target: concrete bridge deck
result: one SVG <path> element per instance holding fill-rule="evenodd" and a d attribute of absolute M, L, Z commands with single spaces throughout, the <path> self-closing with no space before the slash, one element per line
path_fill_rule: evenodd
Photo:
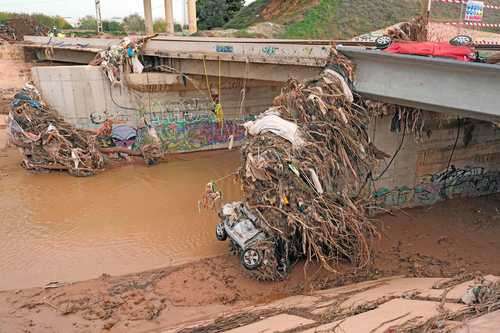
<path fill-rule="evenodd" d="M 356 42 L 341 42 L 337 49 L 351 58 L 356 65 L 355 89 L 361 94 L 369 98 L 427 110 L 457 114 L 468 117 L 490 120 L 500 116 L 500 99 L 497 94 L 500 89 L 500 65 L 467 63 L 444 59 L 406 55 L 396 55 L 358 46 Z M 224 38 L 176 37 L 158 36 L 148 41 L 144 49 L 144 54 L 185 74 L 284 82 L 292 77 L 300 80 L 315 77 L 327 63 L 331 45 L 336 41 L 302 40 L 230 39 Z M 94 57 L 95 53 L 119 43 L 119 39 L 55 38 L 26 36 L 25 40 L 31 43 L 25 47 L 35 49 L 39 59 L 45 59 L 86 64 Z"/>

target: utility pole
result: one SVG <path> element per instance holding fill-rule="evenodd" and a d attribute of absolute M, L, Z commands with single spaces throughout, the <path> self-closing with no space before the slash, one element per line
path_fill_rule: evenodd
<path fill-rule="evenodd" d="M 97 31 L 97 34 L 99 34 L 103 33 L 103 28 L 101 12 L 101 8 L 100 4 L 101 0 L 95 0 L 96 12 Z"/>
<path fill-rule="evenodd" d="M 425 22 L 427 33 L 426 40 L 429 40 L 430 38 L 429 34 L 430 26 L 431 15 L 432 5 L 432 0 L 427 0 L 427 7 L 425 15 Z"/>

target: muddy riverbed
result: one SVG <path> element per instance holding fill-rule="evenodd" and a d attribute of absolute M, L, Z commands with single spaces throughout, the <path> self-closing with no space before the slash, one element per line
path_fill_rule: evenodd
<path fill-rule="evenodd" d="M 239 164 L 239 153 L 226 151 L 180 155 L 172 158 L 169 162 L 151 168 L 138 164 L 112 169 L 92 178 L 76 178 L 63 174 L 32 174 L 19 167 L 20 155 L 15 149 L 0 153 L 0 290 L 40 286 L 53 281 L 74 281 L 94 278 L 104 273 L 118 275 L 174 265 L 225 253 L 226 245 L 216 241 L 214 235 L 216 216 L 213 211 L 199 210 L 197 204 L 208 181 L 220 178 L 235 171 Z M 226 200 L 238 199 L 240 192 L 239 187 L 229 178 L 220 184 Z"/>

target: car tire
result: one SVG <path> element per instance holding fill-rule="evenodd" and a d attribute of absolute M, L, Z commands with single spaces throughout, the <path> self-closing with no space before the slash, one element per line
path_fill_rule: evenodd
<path fill-rule="evenodd" d="M 216 236 L 217 240 L 221 241 L 225 241 L 227 238 L 227 234 L 222 223 L 216 225 Z"/>
<path fill-rule="evenodd" d="M 254 270 L 258 268 L 259 268 L 262 263 L 262 252 L 258 250 L 253 248 L 249 248 L 249 249 L 244 250 L 241 255 L 241 264 L 248 270 Z"/>
<path fill-rule="evenodd" d="M 449 41 L 450 44 L 454 46 L 468 46 L 472 45 L 473 41 L 472 37 L 471 37 L 467 35 L 459 35 L 457 36 L 456 36 Z"/>
<path fill-rule="evenodd" d="M 389 47 L 392 43 L 392 39 L 390 36 L 385 35 L 378 37 L 375 41 L 376 49 L 385 49 Z"/>

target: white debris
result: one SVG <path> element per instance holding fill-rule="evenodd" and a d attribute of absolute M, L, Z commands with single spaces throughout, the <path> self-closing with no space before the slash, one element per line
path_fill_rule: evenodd
<path fill-rule="evenodd" d="M 255 136 L 264 133 L 270 132 L 287 140 L 296 148 L 301 147 L 305 142 L 302 137 L 300 131 L 295 123 L 285 120 L 278 116 L 276 110 L 271 108 L 254 121 L 247 122 L 243 125 L 251 136 Z"/>

